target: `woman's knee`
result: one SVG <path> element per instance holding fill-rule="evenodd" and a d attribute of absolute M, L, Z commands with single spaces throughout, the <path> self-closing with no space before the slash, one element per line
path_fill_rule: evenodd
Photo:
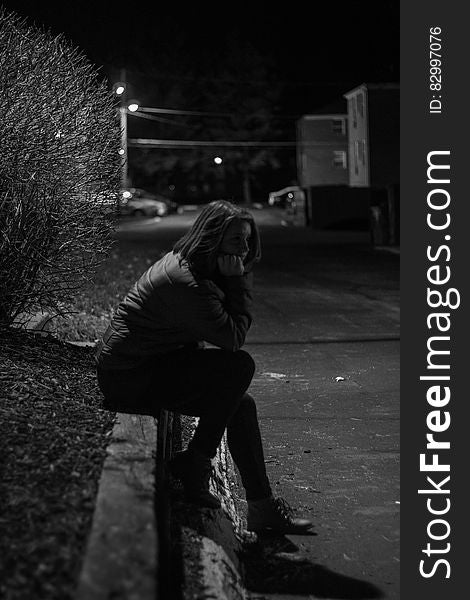
<path fill-rule="evenodd" d="M 240 370 L 251 380 L 254 374 L 256 367 L 254 360 L 249 353 L 244 350 L 239 350 L 233 353 L 235 359 Z"/>
<path fill-rule="evenodd" d="M 255 371 L 255 364 L 253 359 L 246 351 L 240 350 L 233 352 L 225 350 L 206 350 L 205 352 L 213 352 L 213 355 L 207 355 L 211 360 L 206 364 L 210 365 L 210 375 L 214 386 L 219 386 L 224 389 L 231 390 L 237 398 L 241 397 L 244 392 L 248 389 Z"/>

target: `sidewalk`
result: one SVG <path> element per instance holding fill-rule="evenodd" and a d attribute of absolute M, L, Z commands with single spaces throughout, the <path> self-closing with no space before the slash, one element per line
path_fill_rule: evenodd
<path fill-rule="evenodd" d="M 323 232 L 301 231 L 269 225 L 262 232 L 264 257 L 256 271 L 255 322 L 248 336 L 246 347 L 257 363 L 257 371 L 250 390 L 257 401 L 268 472 L 277 494 L 285 497 L 298 512 L 314 521 L 314 535 L 262 541 L 245 562 L 247 588 L 268 598 L 373 598 L 378 596 L 399 599 L 399 256 L 371 248 L 358 232 Z"/>
<path fill-rule="evenodd" d="M 286 498 L 291 505 L 314 522 L 314 536 L 288 536 L 289 543 L 281 539 L 260 544 L 254 561 L 246 560 L 248 588 L 264 594 L 295 594 L 297 598 L 322 597 L 378 597 L 379 589 L 390 598 L 399 598 L 399 566 L 398 393 L 398 342 L 392 341 L 319 344 L 282 344 L 271 346 L 254 344 L 247 347 L 257 361 L 258 371 L 250 390 L 257 400 L 268 472 L 276 493 Z M 264 562 L 271 557 L 271 566 L 268 570 L 260 562 L 260 556 Z M 360 595 L 352 595 L 351 586 L 362 591 Z M 280 544 L 282 549 L 281 556 L 276 550 Z"/>

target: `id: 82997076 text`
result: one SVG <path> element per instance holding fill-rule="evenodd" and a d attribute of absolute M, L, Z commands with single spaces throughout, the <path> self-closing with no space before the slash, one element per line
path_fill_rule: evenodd
<path fill-rule="evenodd" d="M 429 89 L 431 93 L 431 98 L 429 104 L 429 114 L 442 114 L 442 36 L 441 38 L 442 31 L 441 27 L 431 27 L 429 30 Z"/>

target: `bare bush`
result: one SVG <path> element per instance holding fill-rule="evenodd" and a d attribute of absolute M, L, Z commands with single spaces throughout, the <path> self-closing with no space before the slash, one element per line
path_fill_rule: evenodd
<path fill-rule="evenodd" d="M 110 93 L 86 58 L 61 36 L 55 38 L 47 32 L 28 25 L 15 15 L 0 11 L 0 323 L 10 324 L 18 314 L 40 308 L 59 310 L 89 278 L 109 247 L 112 222 L 109 217 L 117 204 L 119 185 L 119 156 L 120 136 L 117 111 Z"/>

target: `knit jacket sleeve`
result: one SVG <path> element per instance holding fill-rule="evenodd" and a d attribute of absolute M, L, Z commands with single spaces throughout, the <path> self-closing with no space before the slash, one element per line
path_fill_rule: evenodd
<path fill-rule="evenodd" d="M 235 351 L 242 347 L 245 341 L 246 335 L 252 322 L 251 306 L 252 302 L 252 273 L 241 276 L 223 277 L 223 287 L 220 287 L 210 280 L 199 281 L 197 286 L 191 287 L 191 308 L 188 312 L 186 322 L 182 324 L 198 338 L 226 350 Z"/>

